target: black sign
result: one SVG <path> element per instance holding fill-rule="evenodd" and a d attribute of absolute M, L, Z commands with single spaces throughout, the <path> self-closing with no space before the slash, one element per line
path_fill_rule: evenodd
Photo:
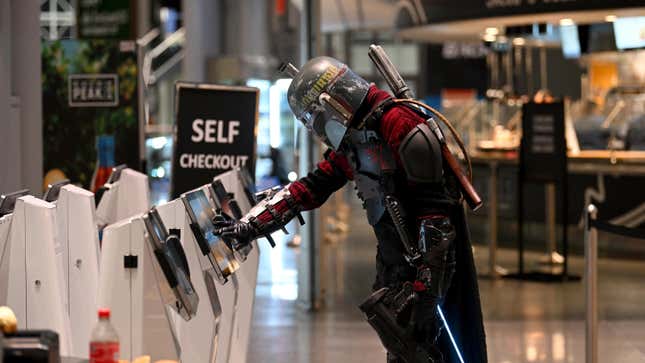
<path fill-rule="evenodd" d="M 93 38 L 106 39 L 134 39 L 135 36 L 134 10 L 135 1 L 125 0 L 79 0 L 77 11 L 78 15 L 77 20 L 78 34 L 81 39 Z"/>
<path fill-rule="evenodd" d="M 93 107 L 118 106 L 118 74 L 71 74 L 68 79 L 68 98 L 70 107 Z"/>
<path fill-rule="evenodd" d="M 564 102 L 555 102 L 553 103 L 525 103 L 522 110 L 522 136 L 520 150 L 520 169 L 524 180 L 542 181 L 546 182 L 553 181 L 562 181 L 566 172 L 566 149 L 564 115 Z"/>
<path fill-rule="evenodd" d="M 591 10 L 612 9 L 642 6 L 642 2 L 633 0 L 459 0 L 457 7 L 455 0 L 402 0 L 401 3 L 410 3 L 405 6 L 401 6 L 397 19 L 397 28 L 401 29 L 420 25 L 454 21 L 517 15 L 534 15 L 540 13 L 546 13 Z"/>
<path fill-rule="evenodd" d="M 178 82 L 176 86 L 176 132 L 173 156 L 172 193 L 174 198 L 187 191 L 211 182 L 214 177 L 228 170 L 245 167 L 254 175 L 256 131 L 259 89 L 247 87 L 234 87 Z"/>

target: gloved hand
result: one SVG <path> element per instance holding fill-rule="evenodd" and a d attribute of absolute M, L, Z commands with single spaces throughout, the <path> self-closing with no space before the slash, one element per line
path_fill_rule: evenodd
<path fill-rule="evenodd" d="M 249 244 L 252 240 L 258 237 L 257 231 L 251 224 L 226 218 L 224 216 L 218 215 L 212 220 L 215 227 L 214 234 L 224 239 L 230 239 L 234 241 L 233 244 L 234 248 L 238 250 Z"/>

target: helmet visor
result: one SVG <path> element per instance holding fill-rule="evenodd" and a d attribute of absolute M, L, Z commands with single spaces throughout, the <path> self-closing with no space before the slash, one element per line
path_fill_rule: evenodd
<path fill-rule="evenodd" d="M 311 107 L 302 114 L 301 121 L 307 128 L 310 131 L 325 144 L 335 150 L 339 147 L 347 131 L 347 125 L 349 121 L 347 117 L 352 115 L 347 112 L 325 93 L 320 96 L 319 102 L 313 103 Z"/>

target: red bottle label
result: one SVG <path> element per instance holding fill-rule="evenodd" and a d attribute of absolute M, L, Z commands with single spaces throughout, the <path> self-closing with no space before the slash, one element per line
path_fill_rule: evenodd
<path fill-rule="evenodd" d="M 119 342 L 90 342 L 90 363 L 118 363 L 119 355 Z"/>

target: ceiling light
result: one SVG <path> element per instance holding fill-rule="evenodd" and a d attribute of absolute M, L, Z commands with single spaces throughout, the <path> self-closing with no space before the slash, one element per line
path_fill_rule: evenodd
<path fill-rule="evenodd" d="M 513 44 L 518 46 L 522 46 L 526 44 L 526 42 L 524 38 L 517 37 L 519 38 L 513 38 Z"/>
<path fill-rule="evenodd" d="M 483 40 L 487 42 L 494 42 L 496 40 L 496 36 L 492 34 L 487 34 L 483 36 Z"/>
<path fill-rule="evenodd" d="M 575 24 L 575 22 L 570 18 L 564 18 L 560 20 L 560 26 L 570 26 Z"/>
<path fill-rule="evenodd" d="M 617 18 L 617 16 L 615 15 L 608 15 L 605 17 L 605 21 L 608 22 L 615 22 Z"/>
<path fill-rule="evenodd" d="M 494 36 L 499 34 L 499 29 L 495 27 L 489 27 L 485 29 L 485 33 L 488 35 L 492 35 Z"/>

